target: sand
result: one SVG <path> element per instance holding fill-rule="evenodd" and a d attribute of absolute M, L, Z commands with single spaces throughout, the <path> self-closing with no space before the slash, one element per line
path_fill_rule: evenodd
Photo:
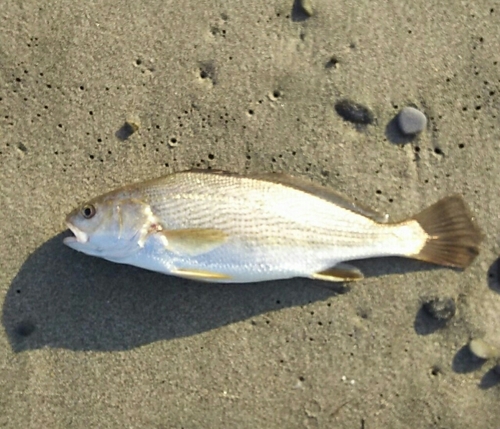
<path fill-rule="evenodd" d="M 471 428 L 500 427 L 500 377 L 493 372 L 493 362 L 473 359 L 466 346 L 476 336 L 500 346 L 500 289 L 497 270 L 500 156 L 500 7 L 496 1 L 312 1 L 313 16 L 305 17 L 290 0 L 235 2 L 185 0 L 181 2 L 141 1 L 3 1 L 0 13 L 0 299 L 2 314 L 0 337 L 0 426 L 7 428 Z M 352 285 L 332 285 L 303 279 L 248 285 L 208 285 L 169 277 L 85 256 L 63 246 L 64 217 L 77 203 L 123 184 L 193 167 L 224 169 L 239 172 L 284 171 L 326 184 L 399 221 L 444 196 L 458 192 L 468 203 L 485 235 L 480 256 L 464 273 L 396 258 L 355 262 L 367 278 Z M 413 139 L 397 134 L 394 117 L 403 106 L 414 106 L 427 115 L 428 128 Z M 339 117 L 333 105 L 345 97 L 369 108 L 375 120 L 369 125 L 354 125 Z M 445 324 L 434 322 L 421 307 L 430 296 L 455 301 L 457 314 Z M 140 125 L 138 131 L 124 139 L 122 127 L 127 120 Z"/>

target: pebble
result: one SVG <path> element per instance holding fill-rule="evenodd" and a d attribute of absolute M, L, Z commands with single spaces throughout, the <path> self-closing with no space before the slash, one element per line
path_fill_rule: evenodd
<path fill-rule="evenodd" d="M 345 120 L 353 123 L 367 125 L 373 123 L 374 119 L 374 116 L 370 109 L 360 104 L 348 99 L 343 99 L 338 101 L 335 105 L 335 109 L 338 114 Z"/>
<path fill-rule="evenodd" d="M 500 351 L 495 347 L 483 340 L 483 339 L 478 338 L 472 340 L 469 344 L 469 348 L 472 353 L 479 358 L 484 359 L 489 359 L 496 358 L 500 357 Z"/>
<path fill-rule="evenodd" d="M 425 115 L 420 111 L 415 108 L 411 107 L 405 107 L 398 113 L 398 124 L 401 131 L 403 133 L 406 135 L 413 135 L 419 133 L 425 129 L 427 125 L 427 119 Z"/>
<path fill-rule="evenodd" d="M 423 304 L 423 307 L 426 312 L 435 319 L 442 322 L 447 321 L 454 317 L 456 313 L 456 305 L 454 299 L 449 297 L 447 298 L 434 298 L 427 301 Z"/>
<path fill-rule="evenodd" d="M 299 0 L 300 5 L 304 13 L 308 15 L 308 16 L 312 16 L 313 14 L 313 10 L 311 0 Z"/>
<path fill-rule="evenodd" d="M 140 126 L 139 122 L 135 120 L 127 120 L 122 126 L 116 133 L 116 136 L 121 140 L 126 140 L 133 134 L 139 130 Z"/>

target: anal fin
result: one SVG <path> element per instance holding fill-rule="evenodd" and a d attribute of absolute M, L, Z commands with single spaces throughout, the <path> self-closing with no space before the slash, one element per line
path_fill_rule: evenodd
<path fill-rule="evenodd" d="M 333 282 L 343 282 L 360 280 L 364 278 L 362 272 L 357 268 L 348 264 L 341 263 L 334 266 L 328 269 L 311 275 L 311 278 L 321 280 Z"/>

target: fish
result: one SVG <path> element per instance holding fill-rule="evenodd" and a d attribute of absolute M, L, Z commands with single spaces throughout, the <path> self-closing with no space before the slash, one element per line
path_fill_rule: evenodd
<path fill-rule="evenodd" d="M 459 194 L 445 197 L 417 214 L 401 222 L 389 222 L 387 216 L 370 209 L 334 190 L 285 173 L 241 174 L 218 170 L 195 170 L 182 171 L 157 178 L 124 186 L 92 199 L 72 210 L 66 217 L 66 223 L 72 234 L 64 239 L 64 244 L 77 251 L 117 263 L 126 264 L 161 273 L 203 282 L 228 283 L 250 283 L 299 277 L 336 282 L 360 280 L 364 277 L 362 271 L 346 262 L 368 258 L 398 256 L 464 270 L 478 255 L 483 235 L 463 198 Z"/>

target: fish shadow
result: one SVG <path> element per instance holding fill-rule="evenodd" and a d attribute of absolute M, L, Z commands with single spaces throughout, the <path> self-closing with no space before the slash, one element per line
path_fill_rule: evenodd
<path fill-rule="evenodd" d="M 67 248 L 62 241 L 67 232 L 53 237 L 29 256 L 10 285 L 3 306 L 2 322 L 13 350 L 17 352 L 45 347 L 100 351 L 127 350 L 153 342 L 191 336 L 263 314 L 289 307 L 302 306 L 313 302 L 326 300 L 350 290 L 344 284 L 298 279 L 249 284 L 220 284 L 200 283 L 156 273 L 87 256 Z M 428 265 L 399 258 L 386 258 L 373 261 L 359 261 L 355 264 L 361 267 L 367 277 L 429 269 Z"/>
<path fill-rule="evenodd" d="M 383 257 L 379 258 L 375 258 L 351 261 L 348 262 L 361 270 L 366 278 L 373 277 L 379 277 L 384 276 L 390 279 L 389 275 L 397 275 L 408 274 L 414 272 L 442 270 L 443 267 L 416 260 L 408 258 L 398 257 Z"/>
<path fill-rule="evenodd" d="M 76 252 L 63 245 L 62 240 L 69 233 L 61 233 L 45 243 L 29 256 L 12 282 L 4 302 L 2 322 L 13 350 L 17 352 L 45 347 L 101 351 L 126 350 L 154 342 L 194 335 L 239 321 L 249 319 L 257 315 L 287 307 L 300 306 L 324 300 L 348 290 L 342 286 L 334 284 L 332 288 L 323 286 L 324 282 L 299 279 L 251 284 L 224 285 L 195 282 L 152 272 L 125 265 L 115 264 Z"/>

